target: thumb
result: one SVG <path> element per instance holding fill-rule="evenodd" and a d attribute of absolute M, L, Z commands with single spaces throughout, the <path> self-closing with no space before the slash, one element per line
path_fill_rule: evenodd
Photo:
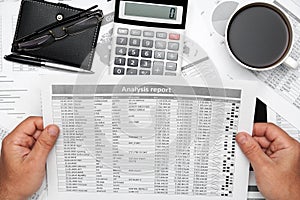
<path fill-rule="evenodd" d="M 47 159 L 49 153 L 53 147 L 58 137 L 59 133 L 59 128 L 55 125 L 49 125 L 44 129 L 38 138 L 31 152 L 31 156 L 37 158 L 43 163 L 45 163 Z"/>
<path fill-rule="evenodd" d="M 260 168 L 258 167 L 263 166 L 265 165 L 269 162 L 269 158 L 264 152 L 259 145 L 249 134 L 242 132 L 236 136 L 236 140 L 240 147 L 242 151 L 251 163 L 251 164 L 254 169 L 254 170 Z"/>

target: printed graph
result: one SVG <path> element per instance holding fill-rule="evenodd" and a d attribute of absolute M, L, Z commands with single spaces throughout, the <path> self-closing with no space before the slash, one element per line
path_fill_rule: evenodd
<path fill-rule="evenodd" d="M 228 2 L 224 2 L 218 5 L 215 9 L 212 16 L 212 24 L 214 28 L 217 33 L 223 36 L 225 36 L 225 33 L 226 25 L 231 15 L 237 7 L 239 3 L 234 1 L 226 1 Z"/>

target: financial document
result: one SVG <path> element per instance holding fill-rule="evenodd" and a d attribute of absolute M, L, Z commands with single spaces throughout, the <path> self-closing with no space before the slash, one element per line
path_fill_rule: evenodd
<path fill-rule="evenodd" d="M 17 122 L 12 118 L 8 117 L 4 114 L 0 113 L 0 122 L 1 120 L 0 129 L 0 150 L 2 145 L 2 140 L 6 137 L 9 132 L 12 131 L 15 126 L 15 125 Z M 1 151 L 0 153 L 1 155 Z"/>
<path fill-rule="evenodd" d="M 6 114 L 8 116 L 14 118 L 19 121 L 27 117 L 29 114 L 34 115 L 41 115 L 40 93 L 40 89 L 38 83 L 39 78 L 38 74 L 28 74 L 26 77 L 22 74 L 8 75 L 0 74 L 0 113 Z M 33 106 L 27 106 L 31 104 Z"/>
<path fill-rule="evenodd" d="M 0 13 L 0 58 L 2 58 L 3 57 L 2 52 L 2 37 L 3 39 L 2 34 L 2 17 Z M 2 72 L 3 68 L 2 63 L 2 59 L 0 59 L 0 74 Z"/>
<path fill-rule="evenodd" d="M 188 21 L 189 27 L 188 35 L 192 38 L 206 50 L 209 56 L 213 61 L 222 79 L 243 80 L 248 80 L 258 82 L 260 83 L 259 90 L 257 94 L 260 99 L 266 104 L 271 107 L 294 126 L 300 130 L 300 123 L 297 116 L 300 116 L 299 90 L 300 86 L 300 68 L 296 69 L 292 69 L 284 66 L 280 66 L 272 70 L 254 73 L 238 65 L 230 56 L 226 47 L 224 35 L 227 22 L 233 11 L 243 4 L 253 2 L 249 0 L 243 1 L 224 1 L 202 1 L 192 2 L 191 13 L 190 21 Z M 300 53 L 299 47 L 300 45 L 300 10 L 299 1 L 293 0 L 275 0 L 277 1 L 268 0 L 267 2 L 275 4 L 286 12 L 293 24 L 295 38 L 291 56 L 300 63 L 299 57 Z M 198 11 L 192 11 L 198 9 Z"/>
<path fill-rule="evenodd" d="M 248 162 L 239 149 L 234 139 L 239 130 L 251 132 L 255 100 L 251 83 L 239 83 L 239 87 L 227 84 L 224 88 L 208 87 L 199 83 L 198 79 L 181 80 L 170 78 L 152 78 L 147 80 L 137 77 L 124 79 L 114 78 L 104 79 L 99 83 L 80 82 L 72 77 L 65 77 L 62 81 L 58 77 L 46 76 L 43 79 L 42 99 L 45 124 L 54 123 L 60 125 L 61 133 L 54 149 L 49 157 L 47 168 L 49 199 L 97 199 L 101 197 L 105 199 L 200 199 L 246 199 L 247 194 L 248 174 L 249 167 Z"/>
<path fill-rule="evenodd" d="M 298 69 L 292 69 L 282 65 L 272 70 L 256 73 L 255 74 L 257 77 L 268 89 L 272 91 L 274 95 L 271 95 L 271 92 L 262 93 L 261 97 L 268 105 L 272 107 L 291 123 L 299 129 L 300 127 L 298 117 L 300 114 L 300 67 Z M 297 1 L 287 0 L 284 1 L 280 0 L 273 2 L 287 13 L 293 24 L 294 32 L 294 43 L 292 51 L 291 56 L 294 60 L 298 61 L 299 65 L 300 66 L 300 5 L 295 2 Z M 287 109 L 279 103 L 276 99 L 275 95 L 277 95 L 284 99 L 287 103 L 285 105 L 289 104 L 289 108 Z M 292 108 L 295 111 L 289 112 Z"/>

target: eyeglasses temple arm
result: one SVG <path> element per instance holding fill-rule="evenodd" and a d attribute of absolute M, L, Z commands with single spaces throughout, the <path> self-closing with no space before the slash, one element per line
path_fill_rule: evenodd
<path fill-rule="evenodd" d="M 90 11 L 98 7 L 98 5 L 95 5 L 91 7 L 78 13 L 74 15 L 72 15 L 64 19 L 63 21 L 57 22 L 52 23 L 41 28 L 37 30 L 30 34 L 16 40 L 14 41 L 16 42 L 20 42 L 18 41 L 24 40 L 33 36 L 42 32 L 47 31 L 47 30 L 60 25 L 67 23 L 72 20 L 75 20 L 81 17 L 82 17 L 83 14 L 85 14 Z"/>

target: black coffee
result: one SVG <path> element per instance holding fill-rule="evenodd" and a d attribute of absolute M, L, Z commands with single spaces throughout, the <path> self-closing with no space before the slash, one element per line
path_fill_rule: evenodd
<path fill-rule="evenodd" d="M 281 11 L 271 5 L 260 3 L 254 3 L 246 6 L 237 12 L 233 17 L 228 27 L 227 33 L 228 45 L 234 55 L 239 61 L 252 68 L 267 68 L 281 61 L 283 57 L 287 54 L 291 44 L 291 39 L 292 37 L 288 21 Z"/>

